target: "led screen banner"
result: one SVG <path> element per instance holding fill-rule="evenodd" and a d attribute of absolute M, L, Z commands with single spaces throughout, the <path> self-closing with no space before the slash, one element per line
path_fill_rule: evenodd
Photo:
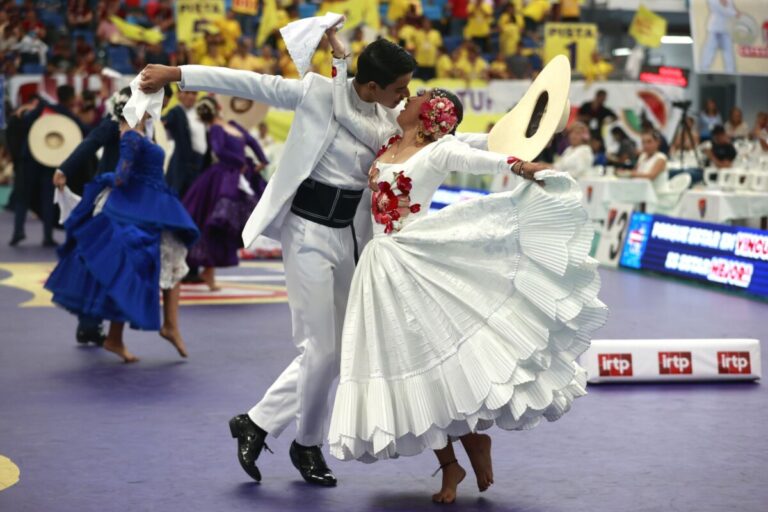
<path fill-rule="evenodd" d="M 656 271 L 683 278 L 706 282 L 768 298 L 768 231 L 742 227 L 699 222 L 649 214 L 635 213 L 631 219 L 620 262 L 623 267 Z"/>
<path fill-rule="evenodd" d="M 768 0 L 690 0 L 690 20 L 695 68 L 697 72 L 739 75 L 768 75 Z"/>

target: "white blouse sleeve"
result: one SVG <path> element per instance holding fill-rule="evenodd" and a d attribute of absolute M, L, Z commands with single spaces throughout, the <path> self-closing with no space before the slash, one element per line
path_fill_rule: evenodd
<path fill-rule="evenodd" d="M 507 163 L 507 156 L 502 154 L 490 152 L 474 148 L 452 136 L 447 136 L 442 140 L 438 141 L 436 146 L 430 156 L 431 166 L 443 172 L 461 172 L 473 174 L 492 174 L 511 173 L 511 165 Z"/>
<path fill-rule="evenodd" d="M 371 117 L 360 114 L 351 103 L 348 90 L 347 69 L 347 63 L 345 59 L 339 59 L 333 58 L 333 65 L 336 73 L 333 79 L 333 103 L 334 115 L 338 123 L 355 135 L 361 142 L 374 151 L 378 151 L 384 143 L 387 137 L 393 134 L 392 126 L 382 122 L 378 117 Z"/>

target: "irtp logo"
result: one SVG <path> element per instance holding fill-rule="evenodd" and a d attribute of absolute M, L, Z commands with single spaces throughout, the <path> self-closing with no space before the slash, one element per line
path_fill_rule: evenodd
<path fill-rule="evenodd" d="M 629 377 L 633 375 L 632 368 L 632 354 L 598 354 L 599 376 L 622 377 Z"/>
<path fill-rule="evenodd" d="M 586 194 L 587 196 L 587 202 L 591 204 L 593 192 L 593 187 L 591 186 L 587 186 Z"/>
<path fill-rule="evenodd" d="M 700 198 L 698 202 L 698 206 L 700 217 L 702 219 L 706 217 L 707 202 L 706 198 Z"/>
<path fill-rule="evenodd" d="M 659 372 L 661 375 L 680 374 L 692 374 L 692 359 L 691 352 L 658 352 L 659 364 Z"/>
<path fill-rule="evenodd" d="M 751 372 L 750 352 L 717 352 L 718 362 L 718 368 L 719 374 L 750 374 Z"/>

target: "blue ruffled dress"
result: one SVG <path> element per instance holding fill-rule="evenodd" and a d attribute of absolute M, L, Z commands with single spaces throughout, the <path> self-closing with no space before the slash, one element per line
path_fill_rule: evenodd
<path fill-rule="evenodd" d="M 165 183 L 163 173 L 164 150 L 135 131 L 128 131 L 122 137 L 120 145 L 120 160 L 115 172 L 102 174 L 86 186 L 82 200 L 64 224 L 68 238 L 59 250 L 60 260 L 44 286 L 53 293 L 53 302 L 76 314 L 129 323 L 135 329 L 156 330 L 160 328 L 160 247 L 162 231 L 168 231 L 189 248 L 198 239 L 199 230 L 179 200 Z M 109 192 L 105 202 L 103 192 Z"/>

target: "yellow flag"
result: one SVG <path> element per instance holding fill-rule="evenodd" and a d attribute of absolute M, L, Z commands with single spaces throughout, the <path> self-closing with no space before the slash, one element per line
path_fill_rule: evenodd
<path fill-rule="evenodd" d="M 632 37 L 634 37 L 638 44 L 654 48 L 660 46 L 662 37 L 666 35 L 667 25 L 666 19 L 656 14 L 642 4 L 637 11 L 631 23 L 629 32 Z"/>
<path fill-rule="evenodd" d="M 158 28 L 148 29 L 129 23 L 117 16 L 112 16 L 110 20 L 124 37 L 133 41 L 146 43 L 149 44 L 157 44 L 163 41 L 164 37 L 163 33 Z"/>
<path fill-rule="evenodd" d="M 256 46 L 260 48 L 271 34 L 274 30 L 278 29 L 278 21 L 276 0 L 265 0 L 261 19 L 256 39 Z"/>

